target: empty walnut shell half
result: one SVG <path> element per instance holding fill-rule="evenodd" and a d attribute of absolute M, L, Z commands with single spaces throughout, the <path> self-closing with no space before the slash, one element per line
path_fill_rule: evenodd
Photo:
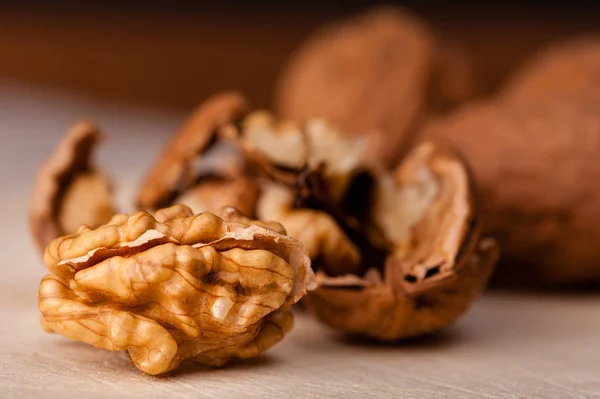
<path fill-rule="evenodd" d="M 317 31 L 293 54 L 276 87 L 275 108 L 280 117 L 293 120 L 303 120 L 314 117 L 325 118 L 349 135 L 369 134 L 370 140 L 369 159 L 375 158 L 385 164 L 394 164 L 409 147 L 418 127 L 429 115 L 474 95 L 474 85 L 469 63 L 459 46 L 438 39 L 432 29 L 424 22 L 404 9 L 389 7 L 380 7 L 348 19 L 332 23 Z"/>
<path fill-rule="evenodd" d="M 92 152 L 101 138 L 101 134 L 97 127 L 88 122 L 80 122 L 70 129 L 49 158 L 40 168 L 36 178 L 30 204 L 29 219 L 31 232 L 41 254 L 49 242 L 62 235 L 73 233 L 83 224 L 93 227 L 106 223 L 114 213 L 112 201 L 112 185 L 106 175 L 95 168 L 92 162 Z"/>
<path fill-rule="evenodd" d="M 230 208 L 218 211 L 227 221 L 209 212 L 194 215 L 188 207 L 178 205 L 157 211 L 154 215 L 141 211 L 127 215 L 117 214 L 105 225 L 93 230 L 84 226 L 77 234 L 58 238 L 50 243 L 45 252 L 45 262 L 50 273 L 43 278 L 39 292 L 39 305 L 45 329 L 61 334 L 71 339 L 114 351 L 125 350 L 136 368 L 154 376 L 174 369 L 183 361 L 190 360 L 213 366 L 221 365 L 233 358 L 248 358 L 256 356 L 280 340 L 292 327 L 291 305 L 299 300 L 314 283 L 309 257 L 299 242 L 268 227 L 284 232 L 280 224 L 254 222 Z"/>
<path fill-rule="evenodd" d="M 363 273 L 332 276 L 322 270 L 317 272 L 318 288 L 307 296 L 308 307 L 324 323 L 338 330 L 391 341 L 432 332 L 450 324 L 466 310 L 485 285 L 497 258 L 497 247 L 491 239 L 480 240 L 474 205 L 470 174 L 459 157 L 430 143 L 425 143 L 414 149 L 393 175 L 379 176 L 373 193 L 372 220 L 392 245 L 382 265 L 366 258 Z"/>
<path fill-rule="evenodd" d="M 242 173 L 243 166 L 239 162 L 235 147 L 222 140 L 216 141 L 217 134 L 227 134 L 227 129 L 235 129 L 234 123 L 245 114 L 247 106 L 246 100 L 237 92 L 225 92 L 213 96 L 199 106 L 167 144 L 148 174 L 141 186 L 137 200 L 138 206 L 145 209 L 155 209 L 184 201 L 192 205 L 199 205 L 200 210 L 207 208 L 211 210 L 227 205 L 246 210 L 252 208 L 252 204 L 223 202 L 216 197 L 207 203 L 205 194 L 213 188 L 202 189 L 194 193 L 187 193 L 205 182 L 214 187 L 215 179 L 223 185 L 235 180 L 232 185 L 245 184 L 245 188 L 252 190 L 247 182 L 242 183 L 234 179 Z M 228 201 L 236 197 L 234 187 L 231 195 L 226 196 Z M 179 197 L 186 195 L 183 200 Z"/>

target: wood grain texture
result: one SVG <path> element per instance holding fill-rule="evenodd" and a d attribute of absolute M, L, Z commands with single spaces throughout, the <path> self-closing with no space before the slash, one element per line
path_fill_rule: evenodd
<path fill-rule="evenodd" d="M 0 199 L 0 249 L 3 256 L 0 266 L 0 398 L 113 398 L 275 398 L 292 397 L 315 398 L 517 398 L 600 398 L 600 299 L 599 295 L 573 296 L 492 293 L 479 300 L 467 315 L 448 331 L 432 337 L 397 345 L 378 345 L 344 338 L 299 313 L 295 328 L 288 338 L 258 359 L 237 363 L 220 370 L 188 366 L 175 375 L 159 378 L 146 376 L 133 367 L 123 353 L 113 353 L 69 341 L 59 336 L 44 333 L 40 327 L 36 299 L 37 286 L 44 270 L 26 230 L 25 211 L 35 169 L 70 123 L 78 116 L 94 116 L 111 136 L 99 158 L 119 182 L 119 200 L 122 205 L 132 198 L 135 184 L 166 136 L 159 134 L 175 128 L 181 115 L 149 109 L 129 108 L 0 84 L 0 178 L 4 191 Z"/>

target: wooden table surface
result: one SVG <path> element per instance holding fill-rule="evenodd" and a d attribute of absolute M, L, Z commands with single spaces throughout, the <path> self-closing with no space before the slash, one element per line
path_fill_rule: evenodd
<path fill-rule="evenodd" d="M 237 363 L 223 369 L 185 368 L 179 373 L 163 378 L 149 377 L 136 370 L 122 353 L 111 353 L 45 333 L 40 329 L 36 298 L 37 285 L 44 271 L 29 239 L 25 214 L 35 168 L 70 123 L 82 116 L 95 118 L 111 136 L 102 149 L 100 160 L 119 183 L 119 199 L 124 211 L 139 178 L 169 131 L 177 126 L 183 114 L 116 104 L 104 104 L 87 99 L 2 83 L 0 89 L 0 181 L 2 185 L 0 243 L 0 398 L 148 398 L 161 397 L 184 398 L 280 398 L 289 397 L 392 398 L 600 398 L 600 295 L 580 295 L 488 293 L 455 326 L 436 336 L 402 344 L 385 346 L 345 339 L 299 313 L 295 329 L 285 340 L 256 360 Z"/>

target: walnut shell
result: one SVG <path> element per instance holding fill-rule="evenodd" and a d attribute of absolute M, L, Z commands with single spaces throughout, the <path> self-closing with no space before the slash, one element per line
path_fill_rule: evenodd
<path fill-rule="evenodd" d="M 295 120 L 323 117 L 350 135 L 369 134 L 370 158 L 375 158 L 386 164 L 397 164 L 400 154 L 406 151 L 418 127 L 426 116 L 437 109 L 446 107 L 471 96 L 474 90 L 473 80 L 468 61 L 460 48 L 455 45 L 448 46 L 437 39 L 435 33 L 423 21 L 401 8 L 379 7 L 349 19 L 332 23 L 314 33 L 292 56 L 283 72 L 276 89 L 275 108 L 280 117 Z"/>
<path fill-rule="evenodd" d="M 311 118 L 303 123 L 288 121 L 279 121 L 267 111 L 256 111 L 249 114 L 243 121 L 242 128 L 237 139 L 246 157 L 253 160 L 272 178 L 288 184 L 299 184 L 300 174 L 318 174 L 327 188 L 329 195 L 338 200 L 343 196 L 352 178 L 363 169 L 363 163 L 365 159 L 366 143 L 363 138 L 349 138 L 342 134 L 335 126 L 320 118 Z"/>
<path fill-rule="evenodd" d="M 308 308 L 324 323 L 338 330 L 391 341 L 432 332 L 447 326 L 462 314 L 484 287 L 495 263 L 498 249 L 492 240 L 479 240 L 470 175 L 464 163 L 452 153 L 437 147 L 431 143 L 425 143 L 414 150 L 398 168 L 394 176 L 381 176 L 374 191 L 372 218 L 392 245 L 382 266 L 366 258 L 368 270 L 363 273 L 333 277 L 321 271 L 317 273 L 318 288 L 307 296 Z"/>
<path fill-rule="evenodd" d="M 314 283 L 309 257 L 298 241 L 252 222 L 230 209 L 220 211 L 237 222 L 228 222 L 209 212 L 193 215 L 189 208 L 179 205 L 157 211 L 154 215 L 141 211 L 128 215 L 115 215 L 108 224 L 92 230 L 84 226 L 77 235 L 60 237 L 50 243 L 45 254 L 45 262 L 50 272 L 41 282 L 39 293 L 39 305 L 45 329 L 59 333 L 69 338 L 113 351 L 126 350 L 133 364 L 143 372 L 154 375 L 174 370 L 182 361 L 191 360 L 213 366 L 221 365 L 233 358 L 247 358 L 256 356 L 280 340 L 292 327 L 293 318 L 290 306 L 299 300 Z"/>
<path fill-rule="evenodd" d="M 193 212 L 198 213 L 206 211 L 214 211 L 224 206 L 230 206 L 237 209 L 245 215 L 253 215 L 259 191 L 257 186 L 254 181 L 243 176 L 239 176 L 228 180 L 216 180 L 208 179 L 187 190 L 187 191 L 172 202 L 185 205 L 191 208 Z"/>
<path fill-rule="evenodd" d="M 41 254 L 49 242 L 62 235 L 73 233 L 83 224 L 96 227 L 107 222 L 115 212 L 112 200 L 112 184 L 104 173 L 96 169 L 91 160 L 93 150 L 102 137 L 99 129 L 89 122 L 79 122 L 71 128 L 45 163 L 39 168 L 30 202 L 29 217 L 30 230 Z"/>
<path fill-rule="evenodd" d="M 484 286 L 495 263 L 497 252 L 494 241 L 480 242 L 473 202 L 472 179 L 464 162 L 451 152 L 430 143 L 417 147 L 394 175 L 374 160 L 367 161 L 362 139 L 345 136 L 321 119 L 311 119 L 303 124 L 278 121 L 263 112 L 257 117 L 251 114 L 243 122 L 239 137 L 246 154 L 259 160 L 263 174 L 255 213 L 261 218 L 277 220 L 284 225 L 289 234 L 303 243 L 317 272 L 319 287 L 307 297 L 307 304 L 322 322 L 343 331 L 367 335 L 384 340 L 394 340 L 431 332 L 446 326 L 462 314 Z M 297 161 L 292 167 L 279 159 L 282 153 Z"/>
<path fill-rule="evenodd" d="M 572 38 L 546 47 L 530 58 L 514 75 L 509 78 L 502 91 L 502 95 L 508 97 L 510 102 L 515 100 L 533 102 L 545 101 L 552 98 L 592 95 L 600 97 L 600 36 L 590 36 Z"/>
<path fill-rule="evenodd" d="M 470 105 L 452 115 L 432 123 L 422 134 L 425 139 L 435 139 L 459 148 L 473 167 L 478 178 L 483 216 L 487 233 L 498 239 L 503 252 L 495 278 L 499 281 L 516 285 L 569 285 L 592 284 L 600 280 L 600 251 L 595 243 L 600 239 L 600 192 L 592 182 L 600 180 L 600 165 L 597 154 L 600 149 L 600 102 L 587 97 L 563 97 L 525 104 L 512 101 L 492 101 Z"/>
<path fill-rule="evenodd" d="M 215 139 L 218 134 L 233 128 L 233 124 L 245 114 L 247 106 L 246 100 L 239 93 L 231 92 L 226 92 L 211 97 L 199 106 L 167 144 L 143 182 L 138 193 L 137 203 L 139 207 L 147 209 L 154 209 L 172 204 L 175 199 L 198 184 L 198 180 L 206 175 L 227 178 L 240 175 L 243 165 L 236 163 L 237 156 L 231 148 L 218 148 L 219 153 L 211 157 L 207 153 L 214 148 Z M 234 205 L 223 203 L 218 206 Z"/>

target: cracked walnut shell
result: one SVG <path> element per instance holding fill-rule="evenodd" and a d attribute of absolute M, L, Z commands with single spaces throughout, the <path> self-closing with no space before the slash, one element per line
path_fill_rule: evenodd
<path fill-rule="evenodd" d="M 480 240 L 473 198 L 472 179 L 465 164 L 458 156 L 431 143 L 424 144 L 413 150 L 407 160 L 393 173 L 367 157 L 363 138 L 352 138 L 342 134 L 330 124 L 320 119 L 311 119 L 302 124 L 277 121 L 267 113 L 253 113 L 243 120 L 239 139 L 246 154 L 260 165 L 263 172 L 255 213 L 261 218 L 276 220 L 283 224 L 289 234 L 303 243 L 317 272 L 318 288 L 307 296 L 306 303 L 322 322 L 343 331 L 367 335 L 384 340 L 394 340 L 432 332 L 449 324 L 461 315 L 484 287 L 496 261 L 497 251 L 494 240 Z M 281 154 L 290 155 L 283 160 Z"/>
<path fill-rule="evenodd" d="M 485 233 L 496 237 L 503 252 L 494 279 L 497 283 L 515 286 L 561 287 L 593 286 L 600 281 L 600 252 L 597 243 L 600 238 L 600 192 L 594 183 L 600 179 L 600 165 L 598 161 L 600 146 L 600 97 L 583 96 L 555 98 L 527 103 L 498 100 L 475 103 L 430 124 L 423 132 L 423 137 L 459 147 L 472 166 L 478 178 Z"/>
<path fill-rule="evenodd" d="M 314 283 L 309 257 L 299 242 L 283 234 L 283 228 L 276 223 L 253 222 L 230 207 L 217 212 L 228 221 L 208 212 L 194 215 L 190 209 L 181 205 L 158 210 L 154 215 L 141 211 L 129 215 L 117 214 L 106 224 L 93 230 L 83 225 L 77 234 L 58 238 L 49 244 L 45 253 L 45 262 L 50 273 L 43 278 L 39 292 L 39 305 L 45 329 L 61 334 L 71 339 L 114 351 L 125 350 L 135 366 L 145 373 L 156 375 L 175 369 L 182 361 L 190 360 L 213 366 L 221 365 L 233 358 L 248 358 L 256 356 L 280 340 L 292 327 L 291 305 L 299 300 Z"/>
<path fill-rule="evenodd" d="M 358 273 L 348 271 L 343 275 L 333 276 L 324 269 L 317 272 L 318 288 L 307 296 L 308 307 L 324 323 L 336 329 L 388 341 L 434 332 L 450 324 L 464 312 L 485 286 L 497 258 L 497 247 L 492 239 L 480 239 L 473 201 L 472 182 L 468 171 L 462 160 L 451 152 L 438 147 L 431 143 L 424 143 L 412 151 L 393 174 L 384 174 L 376 180 L 372 195 L 371 221 L 388 242 L 387 252 L 381 265 L 375 259 L 363 257 L 363 271 Z"/>
<path fill-rule="evenodd" d="M 216 137 L 229 129 L 234 129 L 233 124 L 245 114 L 247 106 L 246 98 L 235 92 L 224 92 L 211 97 L 199 106 L 167 144 L 141 185 L 137 199 L 138 207 L 145 209 L 154 209 L 180 202 L 180 198 L 202 183 L 202 179 L 210 181 L 218 180 L 227 182 L 241 174 L 242 165 L 237 162 L 238 158 L 234 149 L 223 140 L 219 141 L 220 146 L 214 146 Z M 206 206 L 203 193 L 191 194 L 193 204 L 199 201 L 202 207 Z M 226 203 L 219 203 L 218 206 L 235 206 L 242 209 L 244 204 Z M 214 206 L 218 199 L 214 198 L 208 206 Z M 228 200 L 235 195 L 227 195 Z M 189 196 L 184 200 L 190 200 Z M 212 190 L 209 188 L 204 192 Z"/>

